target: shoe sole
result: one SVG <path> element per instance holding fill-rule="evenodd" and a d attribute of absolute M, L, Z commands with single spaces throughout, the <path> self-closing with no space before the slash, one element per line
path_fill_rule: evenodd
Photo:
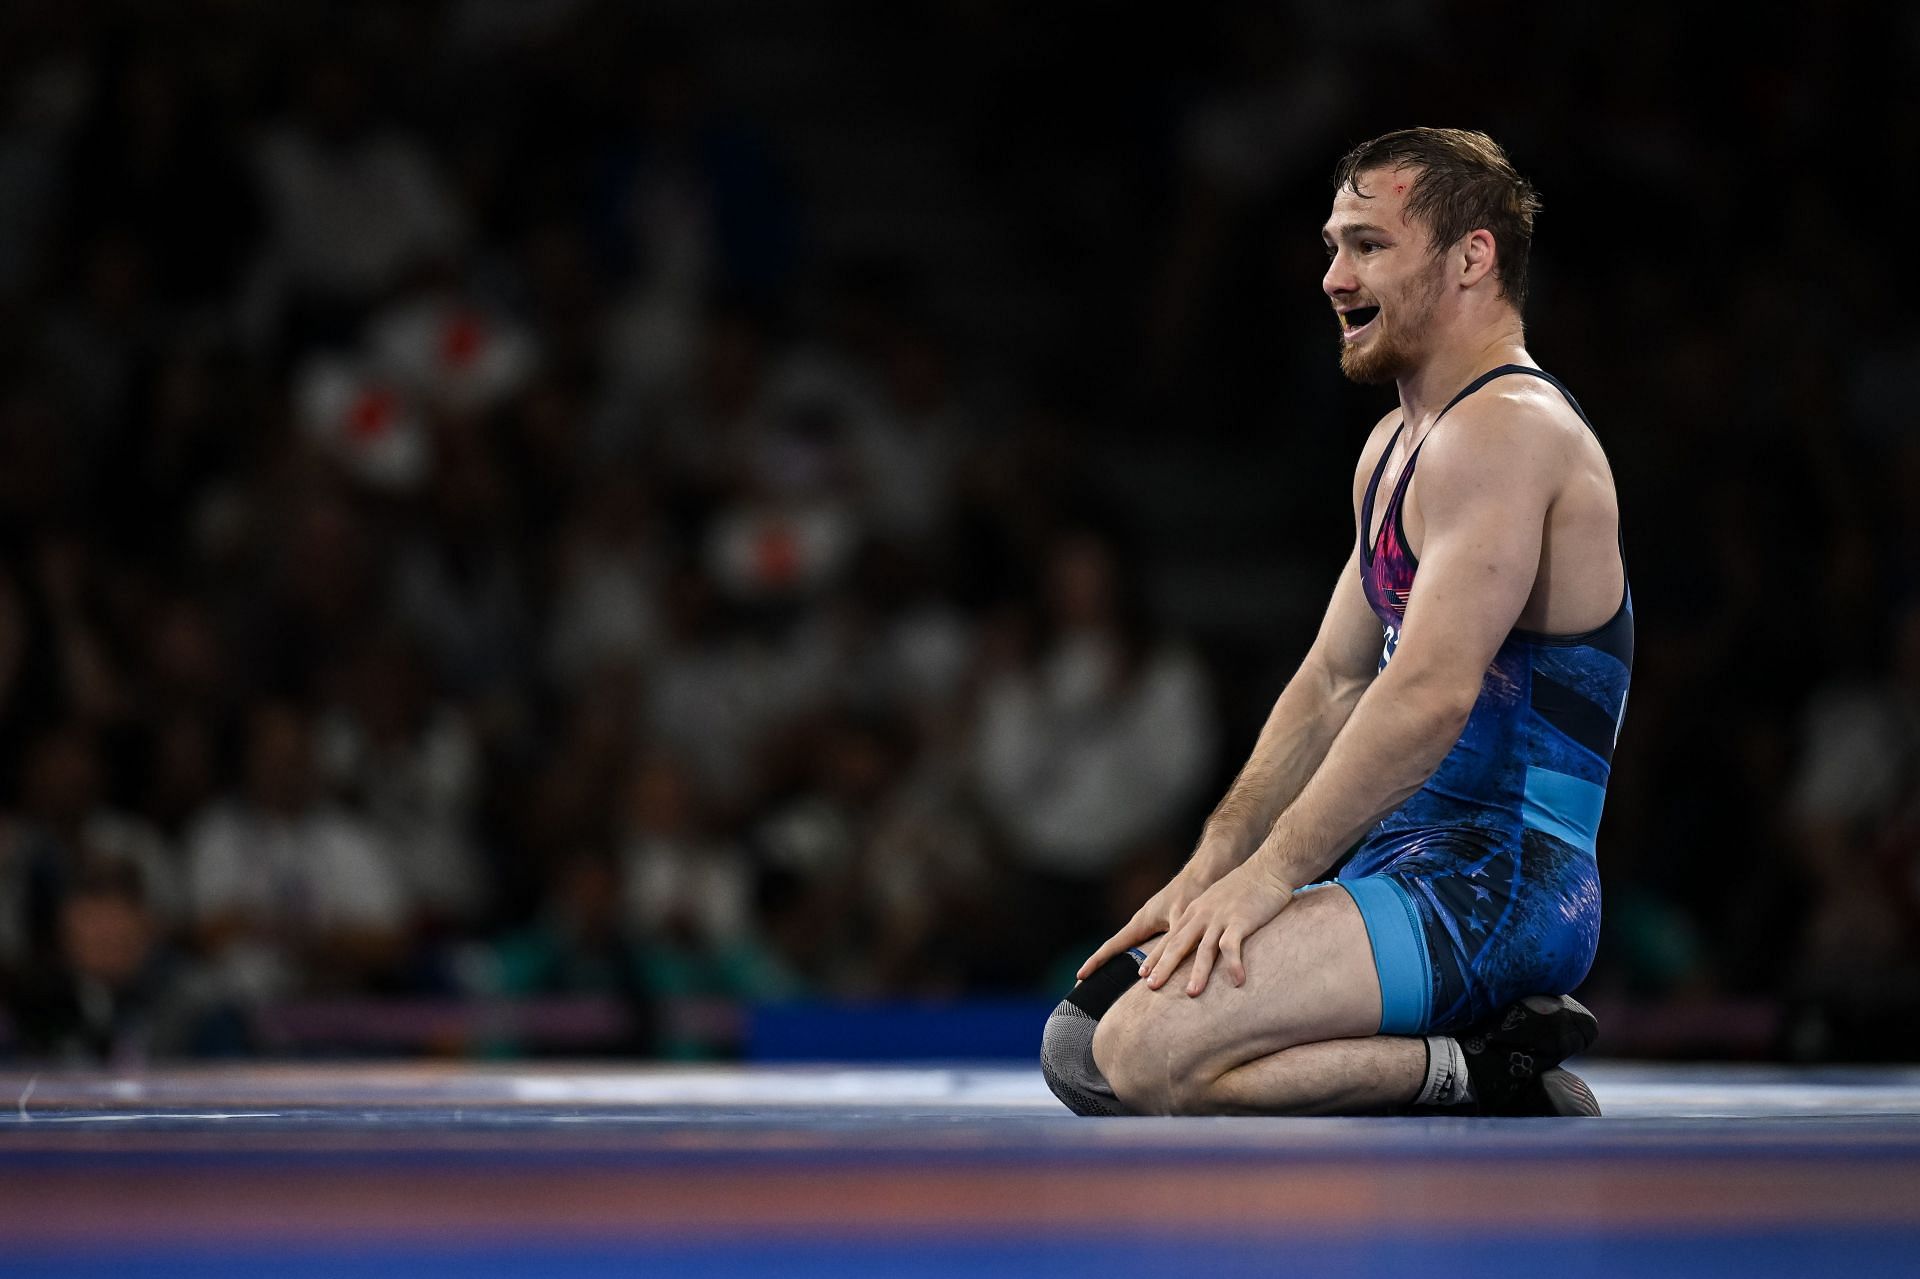
<path fill-rule="evenodd" d="M 1551 1115 L 1569 1117 L 1601 1117 L 1602 1111 L 1593 1092 L 1583 1079 L 1569 1071 L 1557 1067 L 1540 1073 L 1538 1084 L 1548 1103 Z"/>

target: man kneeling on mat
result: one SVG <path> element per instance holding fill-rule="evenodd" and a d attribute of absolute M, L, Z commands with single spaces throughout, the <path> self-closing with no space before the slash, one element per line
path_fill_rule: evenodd
<path fill-rule="evenodd" d="M 1497 1115 L 1599 1114 L 1590 1089 L 1558 1063 L 1592 1045 L 1597 1023 L 1567 992 L 1586 976 L 1598 937 L 1600 897 L 1594 841 L 1631 673 L 1633 624 L 1612 471 L 1574 397 L 1526 353 L 1522 318 L 1536 195 L 1485 134 L 1414 128 L 1364 143 L 1341 161 L 1324 241 L 1343 372 L 1357 382 L 1396 385 L 1399 403 L 1374 426 L 1352 477 L 1356 540 L 1311 650 L 1276 702 L 1247 763 L 1209 820 L 1190 863 L 1090 957 L 1045 1028 L 1041 1064 L 1054 1093 L 1079 1114 L 1360 1114 L 1431 1108 Z"/>

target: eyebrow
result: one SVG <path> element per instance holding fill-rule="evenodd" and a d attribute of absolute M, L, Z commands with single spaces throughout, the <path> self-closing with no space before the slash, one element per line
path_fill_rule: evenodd
<path fill-rule="evenodd" d="M 1337 232 L 1338 236 L 1347 237 L 1367 233 L 1386 233 L 1386 228 L 1375 224 L 1365 223 L 1342 224 Z M 1335 237 L 1336 230 L 1330 225 L 1322 228 L 1323 241 Z"/>

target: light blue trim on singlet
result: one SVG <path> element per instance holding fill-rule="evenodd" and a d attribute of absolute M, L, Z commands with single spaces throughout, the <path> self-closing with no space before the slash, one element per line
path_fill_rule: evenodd
<path fill-rule="evenodd" d="M 1427 1029 L 1431 1015 L 1433 969 L 1428 953 L 1425 932 L 1405 887 L 1387 876 L 1364 876 L 1356 879 L 1337 881 L 1358 906 L 1368 934 L 1381 992 L 1382 1009 L 1379 1034 L 1421 1034 Z"/>
<path fill-rule="evenodd" d="M 1597 832 L 1605 797 L 1605 787 L 1569 775 L 1541 768 L 1529 767 L 1526 772 L 1522 811 L 1523 825 L 1554 836 L 1590 854 L 1595 854 Z"/>

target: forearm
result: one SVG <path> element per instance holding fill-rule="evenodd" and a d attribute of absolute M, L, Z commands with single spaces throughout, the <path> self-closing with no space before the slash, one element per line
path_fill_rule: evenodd
<path fill-rule="evenodd" d="M 1328 750 L 1321 766 L 1267 833 L 1253 857 L 1266 873 L 1294 888 L 1317 879 L 1371 827 L 1415 793 L 1436 770 L 1460 735 L 1473 706 L 1463 691 L 1407 681 L 1388 681 L 1384 675 L 1360 701 Z"/>
<path fill-rule="evenodd" d="M 1206 823 L 1191 866 L 1209 884 L 1244 861 L 1260 845 L 1282 813 L 1295 801 L 1320 767 L 1370 682 L 1334 675 L 1310 658 L 1289 682 L 1272 709 L 1248 761 Z"/>

